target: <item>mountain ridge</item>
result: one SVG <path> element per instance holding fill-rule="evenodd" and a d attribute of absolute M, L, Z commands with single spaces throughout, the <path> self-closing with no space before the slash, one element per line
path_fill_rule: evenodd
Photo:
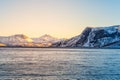
<path fill-rule="evenodd" d="M 10 36 L 0 36 L 0 46 L 12 46 L 17 47 L 15 46 L 26 47 L 54 47 L 58 48 L 56 47 L 67 48 L 120 48 L 120 25 L 113 25 L 115 26 L 99 27 L 86 27 L 81 34 L 78 35 L 68 39 L 60 39 L 53 37 L 50 35 L 46 34 L 38 38 L 31 38 L 23 34 L 18 34 Z"/>
<path fill-rule="evenodd" d="M 52 40 L 53 42 L 55 38 L 49 35 L 44 35 L 39 38 L 34 38 L 39 40 L 37 41 L 34 40 L 34 39 L 27 36 L 23 34 L 14 34 L 16 35 L 6 36 L 0 36 L 0 43 L 1 45 L 0 46 L 5 46 L 18 47 L 18 46 L 21 47 L 47 47 L 51 45 L 52 44 Z"/>
<path fill-rule="evenodd" d="M 56 47 L 77 47 L 92 48 L 103 48 L 107 47 L 111 48 L 113 47 L 114 49 L 114 46 L 110 46 L 113 45 L 115 43 L 119 43 L 120 41 L 120 25 L 113 25 L 115 26 L 100 27 L 86 27 L 80 35 L 76 36 L 64 41 L 55 43 L 51 46 Z M 117 48 L 120 48 L 120 45 L 116 45 Z"/>

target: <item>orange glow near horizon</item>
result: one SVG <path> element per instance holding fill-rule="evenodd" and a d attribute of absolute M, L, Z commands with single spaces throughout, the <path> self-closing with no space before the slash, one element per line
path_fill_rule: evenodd
<path fill-rule="evenodd" d="M 119 24 L 120 19 L 119 12 L 120 10 L 118 9 L 119 1 L 113 6 L 111 8 L 111 4 L 112 2 L 112 6 L 114 0 L 110 0 L 109 3 L 105 1 L 108 1 L 106 0 L 90 0 L 92 1 L 86 0 L 0 0 L 0 36 L 8 36 L 16 34 L 24 34 L 30 37 L 39 37 L 45 34 L 48 34 L 55 37 L 60 38 L 69 38 L 80 34 L 84 28 L 88 26 L 92 26 L 94 27 L 96 26 L 115 25 Z M 114 12 L 116 14 L 113 16 Z M 110 11 L 113 10 L 115 11 Z"/>

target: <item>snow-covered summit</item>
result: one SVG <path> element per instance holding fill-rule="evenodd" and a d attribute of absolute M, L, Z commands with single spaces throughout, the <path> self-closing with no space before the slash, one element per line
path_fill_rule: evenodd
<path fill-rule="evenodd" d="M 52 43 L 58 40 L 57 38 L 51 36 L 51 35 L 46 34 L 38 38 L 33 38 L 33 42 L 38 43 Z"/>
<path fill-rule="evenodd" d="M 26 44 L 33 41 L 32 39 L 25 35 L 21 34 L 16 34 L 18 35 L 7 36 L 5 37 L 1 36 L 0 39 L 0 43 L 6 44 L 8 46 L 23 46 L 21 45 Z"/>
<path fill-rule="evenodd" d="M 7 36 L 0 36 L 0 43 L 1 45 L 0 46 L 3 46 L 3 44 L 7 46 L 15 46 L 28 47 L 47 47 L 51 45 L 53 43 L 57 41 L 58 41 L 58 39 L 53 37 L 49 35 L 44 35 L 39 38 L 31 38 L 23 34 L 15 34 L 17 35 Z"/>
<path fill-rule="evenodd" d="M 33 40 L 29 37 L 23 34 L 17 34 L 15 35 L 9 37 L 11 37 L 18 40 L 22 42 L 33 42 Z"/>
<path fill-rule="evenodd" d="M 107 47 L 115 43 L 120 43 L 120 25 L 113 25 L 115 26 L 101 27 L 89 27 L 85 28 L 85 29 L 80 35 L 76 36 L 64 41 L 62 41 L 58 43 L 53 44 L 54 47 L 92 47 L 94 48 Z M 120 45 L 119 46 L 120 48 Z"/>
<path fill-rule="evenodd" d="M 29 37 L 23 34 L 16 34 L 11 36 L 22 38 L 24 39 L 29 38 Z"/>

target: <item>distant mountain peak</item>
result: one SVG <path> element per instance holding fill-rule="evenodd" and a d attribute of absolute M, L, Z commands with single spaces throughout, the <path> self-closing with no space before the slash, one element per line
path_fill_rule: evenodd
<path fill-rule="evenodd" d="M 44 35 L 43 35 L 39 38 L 44 37 L 49 37 L 54 38 L 50 35 L 46 34 Z"/>
<path fill-rule="evenodd" d="M 19 37 L 25 39 L 29 38 L 29 37 L 23 34 L 17 34 L 13 35 L 15 37 Z"/>
<path fill-rule="evenodd" d="M 5 36 L 0 36 L 0 46 L 18 46 L 31 47 L 44 47 L 49 46 L 54 42 L 58 40 L 58 39 L 55 38 L 47 34 L 44 35 L 39 38 L 30 38 L 27 36 L 23 34 L 16 34 L 11 36 L 7 36 L 3 37 Z"/>
<path fill-rule="evenodd" d="M 51 35 L 46 34 L 40 37 L 41 39 L 49 41 L 50 40 L 57 40 L 57 38 L 51 36 Z"/>
<path fill-rule="evenodd" d="M 33 38 L 33 41 L 36 43 L 52 43 L 56 41 L 58 41 L 58 39 L 54 37 L 53 37 L 50 35 L 46 34 L 38 38 Z"/>

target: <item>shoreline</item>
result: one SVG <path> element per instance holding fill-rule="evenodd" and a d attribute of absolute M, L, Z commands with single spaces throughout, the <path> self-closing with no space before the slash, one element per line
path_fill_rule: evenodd
<path fill-rule="evenodd" d="M 15 46 L 1 46 L 0 48 L 50 48 L 63 49 L 120 49 L 120 48 L 97 48 L 85 47 L 27 47 Z"/>

